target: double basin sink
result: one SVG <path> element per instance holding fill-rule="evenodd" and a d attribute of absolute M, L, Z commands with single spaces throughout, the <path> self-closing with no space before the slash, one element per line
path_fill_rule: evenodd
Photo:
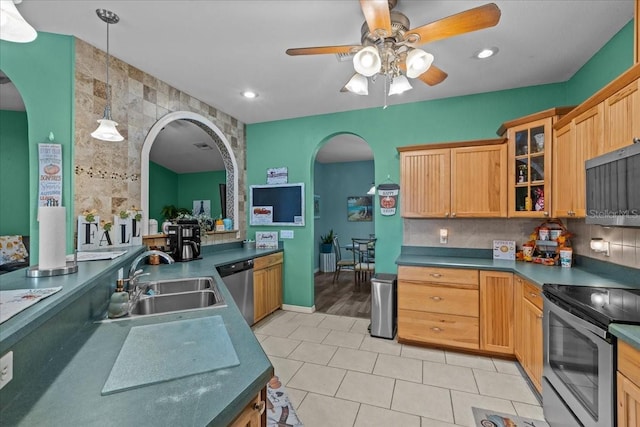
<path fill-rule="evenodd" d="M 198 309 L 225 307 L 226 303 L 217 285 L 211 277 L 197 277 L 141 282 L 137 285 L 143 290 L 137 300 L 132 301 L 129 317 L 133 317 L 176 312 Z"/>

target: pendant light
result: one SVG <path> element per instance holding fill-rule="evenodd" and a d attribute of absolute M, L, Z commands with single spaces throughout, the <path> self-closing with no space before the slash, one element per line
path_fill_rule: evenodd
<path fill-rule="evenodd" d="M 22 0 L 0 0 L 0 40 L 4 40 L 13 42 L 24 43 L 31 42 L 37 38 L 37 32 L 20 14 L 15 5 L 17 3 L 21 3 Z"/>
<path fill-rule="evenodd" d="M 107 24 L 107 39 L 106 62 L 106 104 L 103 117 L 102 119 L 98 120 L 99 126 L 91 135 L 94 138 L 105 141 L 116 142 L 123 141 L 124 137 L 119 133 L 116 127 L 118 125 L 111 117 L 111 90 L 109 84 L 109 25 L 119 23 L 119 18 L 117 14 L 105 9 L 97 9 L 96 12 L 99 18 Z"/>

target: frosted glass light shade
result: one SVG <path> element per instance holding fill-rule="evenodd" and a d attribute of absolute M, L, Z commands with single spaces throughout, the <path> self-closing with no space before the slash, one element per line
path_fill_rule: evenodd
<path fill-rule="evenodd" d="M 105 118 L 98 120 L 99 126 L 91 135 L 94 138 L 105 141 L 116 142 L 123 141 L 124 137 L 120 135 L 116 127 L 118 125 L 115 121 Z"/>
<path fill-rule="evenodd" d="M 364 76 L 369 77 L 374 75 L 380 71 L 381 67 L 381 59 L 377 49 L 372 46 L 367 46 L 359 51 L 353 58 L 354 68 L 356 72 Z"/>
<path fill-rule="evenodd" d="M 392 95 L 400 94 L 413 88 L 412 87 L 407 78 L 403 75 L 398 75 L 400 76 L 395 77 L 390 85 L 389 92 L 390 97 Z"/>
<path fill-rule="evenodd" d="M 21 15 L 15 6 L 13 0 L 0 0 L 0 39 L 13 42 L 24 43 L 30 42 L 36 39 L 37 35 L 36 31 Z"/>
<path fill-rule="evenodd" d="M 433 55 L 424 51 L 420 49 L 413 49 L 407 54 L 406 63 L 406 71 L 407 77 L 411 78 L 415 78 L 417 77 L 429 69 L 434 59 Z"/>
<path fill-rule="evenodd" d="M 367 77 L 359 74 L 355 74 L 349 81 L 345 86 L 346 89 L 351 92 L 358 95 L 368 95 L 368 81 Z"/>

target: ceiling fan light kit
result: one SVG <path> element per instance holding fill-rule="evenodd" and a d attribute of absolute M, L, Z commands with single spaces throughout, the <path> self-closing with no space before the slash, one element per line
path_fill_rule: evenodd
<path fill-rule="evenodd" d="M 378 50 L 373 46 L 367 46 L 359 51 L 353 58 L 353 62 L 355 71 L 363 76 L 370 77 L 376 74 L 380 71 L 382 64 Z"/>
<path fill-rule="evenodd" d="M 37 38 L 37 32 L 20 14 L 15 5 L 21 3 L 23 0 L 0 0 L 0 39 L 12 42 L 25 43 L 31 42 Z"/>
<path fill-rule="evenodd" d="M 495 26 L 500 21 L 501 11 L 493 2 L 446 17 L 416 28 L 410 29 L 410 20 L 403 14 L 393 10 L 398 0 L 359 0 L 365 21 L 361 29 L 361 45 L 342 45 L 287 49 L 286 53 L 291 56 L 304 55 L 331 54 L 344 55 L 355 54 L 353 58 L 354 69 L 357 73 L 342 89 L 361 95 L 367 94 L 366 77 L 372 77 L 374 81 L 377 74 L 384 76 L 386 82 L 390 82 L 389 95 L 401 93 L 412 88 L 407 78 L 416 78 L 432 87 L 447 79 L 447 74 L 433 64 L 434 55 L 416 47 L 431 42 Z"/>
<path fill-rule="evenodd" d="M 117 127 L 118 123 L 112 120 L 110 103 L 111 99 L 111 89 L 109 85 L 109 25 L 119 23 L 119 16 L 111 11 L 104 9 L 97 9 L 96 13 L 101 20 L 107 24 L 107 39 L 106 62 L 106 106 L 105 106 L 103 118 L 98 120 L 99 126 L 95 131 L 91 133 L 91 136 L 96 139 L 109 142 L 119 142 L 124 140 L 124 137 L 118 132 Z"/>
<path fill-rule="evenodd" d="M 360 74 L 356 73 L 349 81 L 345 86 L 345 89 L 355 94 L 360 95 L 368 95 L 368 78 Z"/>

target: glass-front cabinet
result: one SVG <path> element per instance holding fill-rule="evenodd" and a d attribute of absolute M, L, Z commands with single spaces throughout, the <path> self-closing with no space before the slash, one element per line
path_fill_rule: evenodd
<path fill-rule="evenodd" d="M 498 129 L 498 134 L 508 137 L 508 217 L 525 217 L 542 218 L 549 217 L 551 213 L 551 203 L 552 139 L 552 127 L 558 117 L 571 110 L 570 106 L 548 110 L 505 123 Z"/>

